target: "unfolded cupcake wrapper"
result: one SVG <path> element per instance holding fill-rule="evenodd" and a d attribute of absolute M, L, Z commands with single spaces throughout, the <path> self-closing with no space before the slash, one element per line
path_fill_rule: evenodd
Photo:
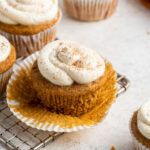
<path fill-rule="evenodd" d="M 54 113 L 51 112 L 40 104 L 38 102 L 36 105 L 26 104 L 22 104 L 22 103 L 28 99 L 24 99 L 24 101 L 20 101 L 24 95 L 25 94 L 21 93 L 26 87 L 25 86 L 20 84 L 26 79 L 20 79 L 19 76 L 21 76 L 20 70 L 26 71 L 29 75 L 32 66 L 39 54 L 39 52 L 36 52 L 22 61 L 21 61 L 19 65 L 15 65 L 14 68 L 14 73 L 11 77 L 8 84 L 7 89 L 7 102 L 10 109 L 15 116 L 23 122 L 32 127 L 35 128 L 46 131 L 65 132 L 74 132 L 80 130 L 86 129 L 94 126 L 102 122 L 108 113 L 109 109 L 113 102 L 115 102 L 115 97 L 116 89 L 113 89 L 112 93 L 109 93 L 108 99 L 106 103 L 103 107 L 96 106 L 92 111 L 82 116 L 78 117 L 74 117 L 67 115 L 60 114 Z M 18 93 L 21 95 L 15 95 L 15 88 L 18 89 Z M 32 91 L 30 89 L 27 93 L 27 95 L 31 95 L 28 92 Z M 15 81 L 20 81 L 17 85 Z"/>
<path fill-rule="evenodd" d="M 112 15 L 115 11 L 118 3 L 118 0 L 64 0 L 64 4 L 67 12 L 68 12 L 68 14 L 74 18 L 78 19 L 82 21 L 96 21 L 105 19 Z"/>
<path fill-rule="evenodd" d="M 61 14 L 59 18 L 59 19 L 56 24 L 52 26 L 52 27 L 45 30 L 44 31 L 37 34 L 29 35 L 21 35 L 8 33 L 1 30 L 0 29 L 0 34 L 6 37 L 11 43 L 15 48 L 17 53 L 18 58 L 19 57 L 24 56 L 28 56 L 33 53 L 42 49 L 47 43 L 52 41 L 55 40 L 56 36 L 56 30 L 57 26 L 60 21 L 61 17 Z"/>
<path fill-rule="evenodd" d="M 129 127 L 131 135 L 133 145 L 134 145 L 135 150 L 150 150 L 150 148 L 148 148 L 137 140 L 132 131 L 131 126 L 131 122 L 132 118 L 130 121 Z"/>
<path fill-rule="evenodd" d="M 10 77 L 13 72 L 13 68 L 11 67 L 10 69 L 5 72 L 1 74 L 0 75 L 0 97 L 2 97 L 2 96 L 6 90 L 6 88 L 8 81 Z"/>

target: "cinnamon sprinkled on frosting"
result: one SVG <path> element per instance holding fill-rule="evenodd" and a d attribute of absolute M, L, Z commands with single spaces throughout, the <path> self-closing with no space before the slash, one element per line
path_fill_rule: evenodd
<path fill-rule="evenodd" d="M 45 77 L 48 80 L 54 84 L 62 86 L 67 86 L 72 84 L 75 82 L 79 84 L 86 84 L 91 82 L 97 79 L 103 75 L 105 70 L 105 64 L 103 58 L 100 56 L 94 51 L 78 44 L 74 42 L 66 41 L 56 41 L 51 43 L 50 43 L 43 48 L 38 59 L 38 65 L 40 72 L 44 78 Z"/>

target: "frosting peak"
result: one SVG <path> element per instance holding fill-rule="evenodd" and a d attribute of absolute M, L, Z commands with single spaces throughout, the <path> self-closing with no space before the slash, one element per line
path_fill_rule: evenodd
<path fill-rule="evenodd" d="M 140 132 L 143 136 L 150 140 L 150 101 L 149 101 L 145 103 L 141 106 L 141 107 L 138 112 L 137 119 L 137 125 Z"/>
<path fill-rule="evenodd" d="M 12 24 L 31 25 L 35 25 L 42 24 L 46 22 L 51 20 L 57 16 L 58 8 L 58 4 L 57 0 L 1 0 L 0 3 L 0 22 L 2 22 L 8 24 Z"/>
<path fill-rule="evenodd" d="M 64 44 L 65 45 L 61 45 L 57 51 L 57 56 L 59 60 L 69 65 L 71 65 L 77 61 L 79 58 L 80 60 L 80 54 L 74 50 L 70 49 L 72 48 L 68 46 Z"/>
<path fill-rule="evenodd" d="M 4 37 L 0 35 L 0 62 L 5 61 L 9 55 L 11 50 L 11 47 L 9 41 Z"/>
<path fill-rule="evenodd" d="M 105 64 L 103 58 L 101 57 L 95 52 L 90 49 L 84 47 L 74 42 L 66 41 L 58 41 L 60 40 L 53 42 L 46 45 L 41 51 L 38 60 L 38 64 L 39 70 L 43 77 L 44 77 L 48 80 L 54 84 L 62 86 L 67 86 L 73 84 L 75 81 L 79 84 L 86 84 L 91 82 L 97 79 L 103 75 L 105 70 Z"/>

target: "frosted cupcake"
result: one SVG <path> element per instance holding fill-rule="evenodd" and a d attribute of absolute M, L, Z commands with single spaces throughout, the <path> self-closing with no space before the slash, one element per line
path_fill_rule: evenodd
<path fill-rule="evenodd" d="M 133 141 L 133 143 L 135 147 L 136 150 L 150 150 L 150 101 L 147 102 L 140 107 L 140 109 L 135 112 L 134 112 L 131 122 L 131 133 Z"/>
<path fill-rule="evenodd" d="M 6 38 L 0 35 L 0 98 L 4 92 L 5 92 L 7 83 L 9 78 L 12 73 L 12 67 L 15 62 L 16 58 L 16 53 L 14 48 L 9 42 Z"/>
<path fill-rule="evenodd" d="M 9 39 L 16 49 L 18 57 L 19 56 L 27 56 L 36 51 L 41 49 L 43 46 L 49 42 L 54 40 L 56 36 L 56 26 L 60 19 L 60 11 L 58 7 L 58 3 L 57 0 L 10 0 L 3 0 L 5 1 L 0 1 L 0 33 Z"/>
<path fill-rule="evenodd" d="M 141 3 L 146 7 L 150 9 L 150 0 L 140 0 Z"/>
<path fill-rule="evenodd" d="M 29 56 L 21 62 L 15 70 L 9 81 L 7 88 L 7 102 L 10 109 L 16 117 L 28 125 L 34 128 L 40 129 L 45 131 L 66 132 L 71 132 L 80 130 L 92 127 L 100 123 L 106 117 L 111 106 L 115 101 L 117 89 L 116 86 L 116 73 L 113 67 L 110 62 L 106 61 L 103 57 L 99 56 L 96 52 L 77 43 L 69 41 L 55 41 L 47 44 L 40 52 L 36 52 Z"/>
<path fill-rule="evenodd" d="M 118 0 L 62 0 L 64 1 L 64 5 L 69 15 L 76 19 L 83 21 L 97 21 L 105 19 L 109 17 L 115 12 L 118 2 Z"/>
<path fill-rule="evenodd" d="M 47 107 L 52 111 L 60 113 L 67 115 L 75 116 L 79 116 L 84 114 L 92 110 L 96 105 L 105 103 L 101 99 L 101 87 L 103 87 L 103 84 L 107 82 L 107 75 L 109 72 L 108 63 L 105 68 L 105 60 L 94 51 L 74 42 L 66 41 L 56 41 L 51 43 L 50 43 L 44 47 L 41 51 L 37 60 L 33 65 L 31 72 L 31 78 L 33 86 L 37 93 L 37 97 L 40 99 L 42 104 Z"/>

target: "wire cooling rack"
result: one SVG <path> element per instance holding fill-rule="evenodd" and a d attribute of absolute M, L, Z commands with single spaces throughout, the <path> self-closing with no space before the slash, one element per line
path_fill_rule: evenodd
<path fill-rule="evenodd" d="M 50 132 L 38 130 L 27 126 L 15 117 L 10 111 L 6 103 L 6 99 L 5 96 L 0 99 L 0 142 L 1 142 L 6 145 L 9 149 L 14 150 L 38 150 L 45 146 L 49 143 L 51 142 L 57 137 L 63 134 L 63 133 Z M 117 97 L 123 93 L 128 89 L 130 83 L 128 79 L 124 76 L 120 74 L 117 73 L 117 85 L 118 89 L 117 93 Z M 16 64 L 17 65 L 19 65 L 19 61 L 23 59 L 24 58 L 19 58 Z"/>

